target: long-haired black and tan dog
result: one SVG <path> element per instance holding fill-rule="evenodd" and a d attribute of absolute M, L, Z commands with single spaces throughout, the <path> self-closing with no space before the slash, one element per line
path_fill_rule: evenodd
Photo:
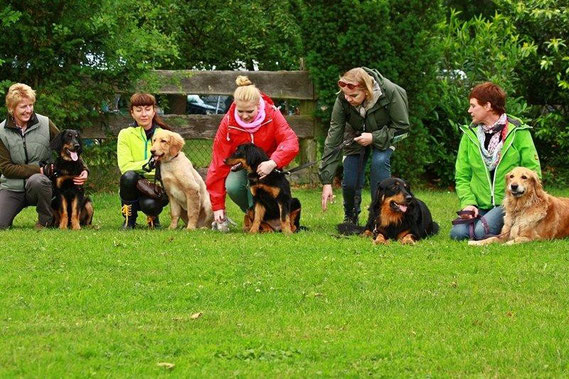
<path fill-rule="evenodd" d="M 67 229 L 69 224 L 74 231 L 84 226 L 91 224 L 94 211 L 92 203 L 89 197 L 85 196 L 83 186 L 74 185 L 73 177 L 80 175 L 82 171 L 88 169 L 81 158 L 82 148 L 82 142 L 79 133 L 75 130 L 66 129 L 61 132 L 51 141 L 50 146 L 57 154 L 57 158 L 54 164 L 54 171 L 52 179 L 54 192 L 51 206 L 53 210 L 55 219 L 55 225 L 58 225 L 60 229 Z"/>
<path fill-rule="evenodd" d="M 380 183 L 369 210 L 368 222 L 365 227 L 347 224 L 340 224 L 338 228 L 341 234 L 353 234 L 362 232 L 366 235 L 373 236 L 374 244 L 384 244 L 392 240 L 397 240 L 404 244 L 413 244 L 418 240 L 438 233 L 439 227 L 437 223 L 432 220 L 432 216 L 426 204 L 414 196 L 407 181 L 397 178 L 387 178 Z"/>
<path fill-rule="evenodd" d="M 300 226 L 300 217 L 301 205 L 298 199 L 291 197 L 290 184 L 282 172 L 274 170 L 268 175 L 261 179 L 256 171 L 259 164 L 270 159 L 265 152 L 253 143 L 239 145 L 234 153 L 225 160 L 225 164 L 233 166 L 231 170 L 247 169 L 249 184 L 253 199 L 254 205 L 247 213 L 245 217 L 245 229 L 252 233 L 275 231 L 279 230 L 287 234 L 297 231 Z"/>

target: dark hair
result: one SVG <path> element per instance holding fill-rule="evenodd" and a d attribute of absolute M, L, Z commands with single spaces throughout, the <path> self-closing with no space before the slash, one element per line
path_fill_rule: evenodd
<path fill-rule="evenodd" d="M 157 124 L 160 128 L 168 130 L 172 130 L 158 115 L 156 111 L 157 109 L 157 103 L 155 98 L 152 94 L 146 93 L 142 93 L 138 92 L 140 93 L 135 93 L 131 96 L 129 110 L 132 111 L 135 106 L 153 106 L 155 113 L 153 117 L 153 124 Z"/>
<path fill-rule="evenodd" d="M 473 98 L 477 100 L 480 105 L 485 105 L 486 103 L 490 103 L 492 109 L 496 114 L 501 115 L 505 113 L 506 93 L 501 87 L 491 82 L 485 82 L 474 87 L 470 93 L 469 100 Z"/>

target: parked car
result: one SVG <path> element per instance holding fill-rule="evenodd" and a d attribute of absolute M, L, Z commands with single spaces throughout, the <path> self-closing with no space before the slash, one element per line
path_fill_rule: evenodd
<path fill-rule="evenodd" d="M 202 114 L 207 115 L 216 113 L 216 107 L 205 103 L 200 97 L 199 95 L 187 95 L 187 114 Z"/>

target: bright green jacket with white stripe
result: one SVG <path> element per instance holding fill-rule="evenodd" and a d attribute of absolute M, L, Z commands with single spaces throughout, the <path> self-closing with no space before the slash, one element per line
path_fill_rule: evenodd
<path fill-rule="evenodd" d="M 530 127 L 514 117 L 508 116 L 508 128 L 506 137 L 503 144 L 501 158 L 492 176 L 488 170 L 482 158 L 481 147 L 476 132 L 477 125 L 463 126 L 459 129 L 464 133 L 459 146 L 455 169 L 456 191 L 459 198 L 461 209 L 469 205 L 473 205 L 481 209 L 487 210 L 501 204 L 505 194 L 505 182 L 506 174 L 514 168 L 520 166 L 528 168 L 536 172 L 541 178 L 541 170 L 538 155 L 530 133 Z"/>
<path fill-rule="evenodd" d="M 131 170 L 141 174 L 148 178 L 153 178 L 155 174 L 154 170 L 148 173 L 143 170 L 142 166 L 147 163 L 151 156 L 150 150 L 152 145 L 151 140 L 147 140 L 143 127 L 135 126 L 137 127 L 129 127 L 122 129 L 119 133 L 117 141 L 117 158 L 118 164 L 121 174 Z"/>

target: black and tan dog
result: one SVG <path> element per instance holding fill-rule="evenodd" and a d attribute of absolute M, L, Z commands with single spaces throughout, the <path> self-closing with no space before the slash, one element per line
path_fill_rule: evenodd
<path fill-rule="evenodd" d="M 341 234 L 352 234 L 357 231 L 374 238 L 374 244 L 384 244 L 392 240 L 397 240 L 404 244 L 413 244 L 418 240 L 438 233 L 439 227 L 432 219 L 431 213 L 425 203 L 415 197 L 412 193 L 409 185 L 406 181 L 396 178 L 387 178 L 380 183 L 369 210 L 368 222 L 364 228 L 342 224 L 338 228 Z"/>
<path fill-rule="evenodd" d="M 74 185 L 73 177 L 80 175 L 82 171 L 88 169 L 80 157 L 82 150 L 82 142 L 78 131 L 66 129 L 61 132 L 51 141 L 50 146 L 57 154 L 57 158 L 54 164 L 52 177 L 54 193 L 53 194 L 52 207 L 55 219 L 55 224 L 61 229 L 67 229 L 69 224 L 74 231 L 84 226 L 91 224 L 94 211 L 92 203 L 89 197 L 85 196 L 83 186 Z"/>
<path fill-rule="evenodd" d="M 270 159 L 265 152 L 253 143 L 239 145 L 234 153 L 225 160 L 225 164 L 233 166 L 232 170 L 246 169 L 248 173 L 249 186 L 253 197 L 253 207 L 249 209 L 245 217 L 244 227 L 251 233 L 281 231 L 288 234 L 298 231 L 300 227 L 300 219 L 301 205 L 298 199 L 291 197 L 290 184 L 282 172 L 275 170 L 261 180 L 256 171 L 259 164 Z"/>

